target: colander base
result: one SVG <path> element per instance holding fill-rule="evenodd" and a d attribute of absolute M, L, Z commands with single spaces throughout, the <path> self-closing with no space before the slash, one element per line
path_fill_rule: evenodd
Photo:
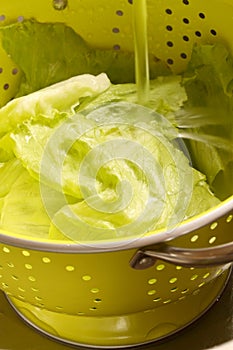
<path fill-rule="evenodd" d="M 230 275 L 230 271 L 228 270 L 211 282 L 203 286 L 192 295 L 188 295 L 181 300 L 160 306 L 152 310 L 148 310 L 132 314 L 113 316 L 100 316 L 102 317 L 70 315 L 54 312 L 43 309 L 12 297 L 7 296 L 8 301 L 24 321 L 45 335 L 53 339 L 70 345 L 114 348 L 136 346 L 156 341 L 171 335 L 179 331 L 192 323 L 206 312 L 220 296 L 224 289 Z"/>

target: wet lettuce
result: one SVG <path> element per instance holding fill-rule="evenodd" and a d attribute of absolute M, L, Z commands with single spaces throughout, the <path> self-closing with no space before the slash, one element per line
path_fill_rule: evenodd
<path fill-rule="evenodd" d="M 6 177 L 6 168 L 17 165 L 17 171 L 8 172 L 9 184 L 7 191 L 2 194 L 1 207 L 1 228 L 17 233 L 53 239 L 66 239 L 78 241 L 105 239 L 146 234 L 151 230 L 175 226 L 178 222 L 220 203 L 209 189 L 204 176 L 190 166 L 190 162 L 177 142 L 178 133 L 166 119 L 160 116 L 157 112 L 170 116 L 182 107 L 187 98 L 180 77 L 163 77 L 151 82 L 151 109 L 136 104 L 137 92 L 134 84 L 112 85 L 105 74 L 96 77 L 84 75 L 73 79 L 78 81 L 78 86 L 69 97 L 62 102 L 70 83 L 70 79 L 59 84 L 13 100 L 0 110 L 0 131 L 7 142 L 1 142 L 3 167 L 0 176 L 1 183 Z M 9 118 L 9 122 L 6 127 L 3 121 Z M 95 153 L 99 146 L 102 151 Z"/>

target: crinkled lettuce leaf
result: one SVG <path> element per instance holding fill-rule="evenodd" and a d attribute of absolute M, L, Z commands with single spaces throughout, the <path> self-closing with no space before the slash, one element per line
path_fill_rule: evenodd
<path fill-rule="evenodd" d="M 148 225 L 147 216 L 144 221 L 142 216 L 140 219 L 140 224 L 132 230 L 131 223 L 138 218 L 139 213 L 143 212 L 145 204 L 141 195 L 146 193 L 141 191 L 142 187 L 138 187 L 133 189 L 139 192 L 136 204 L 133 211 L 127 210 L 113 214 L 105 213 L 92 209 L 88 203 L 84 201 L 65 206 L 56 212 L 50 226 L 49 237 L 54 240 L 70 240 L 79 242 L 86 241 L 116 239 L 120 237 L 135 236 L 139 236 L 143 233 L 158 229 L 171 228 L 170 221 L 173 215 L 177 215 L 177 212 L 174 212 L 174 201 L 177 205 L 177 196 L 171 195 L 166 197 L 166 204 L 161 217 L 156 216 L 156 212 L 154 219 L 158 221 L 148 231 Z M 214 206 L 216 206 L 221 202 L 213 194 L 210 190 L 204 175 L 193 169 L 193 187 L 190 202 L 185 211 L 184 220 L 204 212 Z M 98 203 L 99 199 L 96 197 L 92 199 Z M 182 210 L 180 206 L 176 211 Z M 134 183 L 134 187 L 139 184 Z M 109 197 L 106 195 L 105 200 Z"/>
<path fill-rule="evenodd" d="M 50 92 L 53 96 L 53 86 L 42 90 L 42 95 L 38 92 L 15 100 L 17 121 L 23 121 L 11 133 L 11 139 L 14 143 L 14 150 L 16 157 L 20 159 L 25 167 L 31 175 L 38 179 L 40 173 L 40 178 L 50 186 L 56 189 L 60 187 L 61 178 L 57 170 L 59 167 L 59 155 L 64 151 L 65 147 L 71 148 L 64 159 L 63 170 L 63 189 L 65 193 L 80 199 L 82 197 L 76 175 L 79 171 L 80 165 L 85 155 L 99 143 L 114 137 L 123 137 L 129 133 L 121 128 L 113 129 L 110 133 L 106 130 L 99 134 L 85 135 L 81 138 L 79 137 L 82 133 L 93 129 L 96 125 L 95 121 L 85 117 L 90 112 L 98 108 L 107 104 L 126 101 L 132 103 L 137 102 L 137 93 L 135 84 L 125 84 L 111 85 L 107 89 L 108 83 L 106 76 L 102 74 L 94 80 L 96 86 L 100 85 L 99 94 L 91 100 L 87 99 L 81 104 L 75 101 L 75 96 L 79 97 L 79 89 L 73 89 L 73 99 L 69 105 L 67 100 L 66 110 L 71 112 L 67 115 L 63 116 L 63 108 L 59 106 L 61 93 L 56 94 L 56 98 L 53 100 L 49 98 Z M 157 112 L 167 116 L 173 116 L 174 111 L 178 110 L 182 105 L 186 99 L 184 88 L 180 86 L 181 77 L 172 77 L 159 78 L 151 82 L 151 108 Z M 44 175 L 45 169 L 41 169 L 41 163 L 48 139 L 50 142 L 47 147 L 46 157 L 48 158 L 43 164 L 47 163 L 51 168 L 49 173 L 54 175 L 49 178 Z M 15 102 L 13 101 L 0 111 L 0 115 L 4 120 L 4 114 L 9 117 L 9 110 L 14 110 L 11 105 Z M 101 123 L 114 123 L 116 120 L 109 115 L 102 115 Z M 88 83 L 86 76 L 80 76 L 79 81 L 83 80 L 83 86 Z M 126 114 L 124 118 L 121 122 L 133 123 L 136 121 L 128 119 Z M 25 121 L 25 117 L 34 108 L 31 114 L 31 118 Z M 75 118 L 69 119 L 75 111 L 79 112 Z M 156 128 L 161 131 L 162 124 L 157 123 Z M 62 83 L 65 89 L 70 80 Z M 146 119 L 144 115 L 140 115 L 141 121 Z M 50 103 L 46 112 L 47 99 Z M 57 139 L 62 139 L 62 143 L 58 144 Z M 36 94 L 36 104 L 32 97 Z M 81 91 L 86 91 L 83 87 Z"/>
<path fill-rule="evenodd" d="M 162 179 L 156 171 L 152 172 L 159 183 L 159 190 L 149 195 L 151 188 L 146 175 L 133 164 L 125 160 L 115 160 L 103 166 L 95 184 L 97 188 L 97 194 L 71 205 L 64 205 L 60 210 L 56 212 L 51 223 L 49 234 L 50 239 L 68 239 L 80 242 L 88 241 L 141 235 L 153 230 L 172 227 L 181 221 L 209 209 L 211 207 L 220 203 L 210 190 L 204 175 L 189 166 L 189 162 L 185 155 L 166 138 L 158 139 L 152 133 L 148 133 L 138 125 L 135 129 L 124 128 L 124 137 L 132 141 L 136 139 L 138 143 L 146 148 L 159 168 L 163 169 Z M 117 184 L 127 180 L 133 194 L 130 202 L 123 209 L 116 212 L 102 210 L 101 201 L 104 200 L 107 206 L 117 200 Z M 90 176 L 85 178 L 86 187 L 92 187 L 92 172 Z M 114 132 L 106 134 L 102 131 L 106 143 L 109 135 L 114 138 Z M 89 162 L 90 168 L 96 168 L 95 163 L 96 159 L 92 157 L 93 164 Z M 129 143 L 128 147 L 132 146 L 132 153 L 135 152 L 135 143 Z M 121 199 L 126 194 L 122 190 Z M 138 154 L 136 160 L 140 163 Z M 129 148 L 125 153 L 129 153 Z"/>
<path fill-rule="evenodd" d="M 46 118 L 51 121 L 56 120 L 56 113 L 67 115 L 75 114 L 74 110 L 87 100 L 91 100 L 106 90 L 110 87 L 110 82 L 106 74 L 102 73 L 102 74 L 95 76 L 89 74 L 85 74 L 80 76 L 76 76 L 43 89 L 30 94 L 27 98 L 21 97 L 14 99 L 6 104 L 5 106 L 0 109 L 0 135 L 2 136 L 27 120 L 34 120 L 41 117 L 46 124 Z"/>

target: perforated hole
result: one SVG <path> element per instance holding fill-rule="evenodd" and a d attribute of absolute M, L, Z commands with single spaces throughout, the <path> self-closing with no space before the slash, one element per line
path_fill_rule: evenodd
<path fill-rule="evenodd" d="M 119 44 L 115 44 L 113 47 L 114 51 L 115 49 L 116 51 L 121 49 L 120 45 Z"/>
<path fill-rule="evenodd" d="M 30 264 L 25 264 L 25 268 L 29 270 L 31 270 L 32 269 L 32 265 Z"/>
<path fill-rule="evenodd" d="M 205 285 L 205 282 L 203 282 L 199 284 L 198 287 L 200 288 Z"/>
<path fill-rule="evenodd" d="M 8 262 L 10 263 L 7 263 L 7 266 L 10 268 L 14 268 L 15 266 L 12 262 Z"/>
<path fill-rule="evenodd" d="M 195 31 L 195 35 L 198 37 L 201 37 L 202 35 L 200 31 Z"/>
<path fill-rule="evenodd" d="M 168 14 L 171 15 L 173 13 L 171 9 L 169 8 L 168 8 L 164 11 Z"/>
<path fill-rule="evenodd" d="M 24 16 L 20 15 L 19 17 L 18 15 L 17 21 L 19 22 L 23 22 L 24 20 Z"/>
<path fill-rule="evenodd" d="M 30 282 L 36 282 L 36 278 L 33 276 L 29 276 L 28 278 Z"/>
<path fill-rule="evenodd" d="M 30 256 L 30 252 L 29 252 L 25 250 L 23 250 L 22 253 L 25 257 L 29 257 Z"/>
<path fill-rule="evenodd" d="M 121 30 L 117 27 L 113 27 L 115 28 L 112 28 L 112 32 L 115 34 L 119 33 L 120 31 Z"/>
<path fill-rule="evenodd" d="M 157 279 L 153 278 L 148 280 L 148 284 L 151 285 L 155 284 L 157 281 Z"/>
<path fill-rule="evenodd" d="M 18 74 L 18 69 L 17 68 L 13 68 L 12 71 L 12 75 L 14 75 Z"/>
<path fill-rule="evenodd" d="M 184 35 L 183 38 L 184 41 L 188 42 L 190 40 L 188 36 L 186 35 Z"/>
<path fill-rule="evenodd" d="M 190 279 L 191 281 L 195 281 L 199 276 L 196 274 L 194 274 Z"/>
<path fill-rule="evenodd" d="M 223 271 L 223 269 L 222 268 L 218 270 L 216 274 L 216 276 L 219 276 Z"/>
<path fill-rule="evenodd" d="M 185 294 L 189 292 L 189 289 L 187 288 L 183 290 L 180 292 L 183 294 Z"/>
<path fill-rule="evenodd" d="M 215 230 L 217 228 L 218 224 L 218 222 L 215 222 L 211 224 L 210 227 L 211 230 Z"/>
<path fill-rule="evenodd" d="M 193 235 L 195 236 L 192 236 L 190 240 L 192 243 L 196 242 L 199 238 L 199 236 L 197 235 Z"/>
<path fill-rule="evenodd" d="M 214 243 L 216 241 L 217 237 L 215 236 L 214 236 L 209 239 L 209 243 L 210 245 Z"/>
<path fill-rule="evenodd" d="M 201 12 L 200 14 L 199 12 L 199 16 L 201 19 L 205 19 L 205 14 Z"/>
<path fill-rule="evenodd" d="M 19 277 L 14 275 L 12 275 L 11 278 L 16 281 L 20 280 L 19 279 Z"/>
<path fill-rule="evenodd" d="M 96 303 L 101 303 L 102 301 L 102 299 L 98 298 L 97 298 L 93 301 Z"/>
<path fill-rule="evenodd" d="M 37 303 L 36 305 L 41 308 L 44 308 L 45 305 L 42 303 Z"/>
<path fill-rule="evenodd" d="M 123 16 L 124 14 L 125 13 L 121 10 L 117 10 L 116 13 L 117 16 Z"/>
<path fill-rule="evenodd" d="M 43 257 L 42 260 L 43 263 L 47 264 L 51 263 L 51 259 L 47 257 Z"/>
<path fill-rule="evenodd" d="M 233 219 L 233 215 L 229 215 L 226 220 L 227 223 L 230 223 L 232 220 Z"/>
<path fill-rule="evenodd" d="M 170 299 L 163 301 L 163 304 L 167 304 L 171 303 L 172 300 Z"/>
<path fill-rule="evenodd" d="M 159 271 L 163 271 L 165 269 L 165 265 L 164 264 L 160 264 L 156 266 L 156 270 Z"/>
<path fill-rule="evenodd" d="M 169 282 L 171 284 L 172 284 L 176 283 L 178 279 L 175 277 L 174 277 L 170 279 Z"/>
<path fill-rule="evenodd" d="M 93 288 L 89 291 L 91 291 L 91 293 L 96 294 L 100 292 L 99 288 Z"/>
<path fill-rule="evenodd" d="M 173 47 L 174 45 L 172 41 L 168 41 L 167 44 L 168 47 Z"/>
<path fill-rule="evenodd" d="M 62 311 L 63 309 L 63 307 L 59 306 L 54 307 L 59 311 Z"/>
<path fill-rule="evenodd" d="M 187 24 L 191 23 L 190 22 L 188 18 L 183 18 L 183 23 Z"/>
<path fill-rule="evenodd" d="M 187 59 L 187 54 L 182 52 L 180 55 L 181 58 L 183 59 Z"/>
<path fill-rule="evenodd" d="M 75 269 L 75 267 L 71 265 L 68 265 L 65 267 L 66 271 L 71 272 L 73 272 Z M 84 277 L 85 277 L 85 276 L 84 275 Z M 87 277 L 87 276 L 86 275 L 86 277 Z"/>
<path fill-rule="evenodd" d="M 172 31 L 173 29 L 174 28 L 170 25 L 167 25 L 166 27 L 167 31 Z"/>
<path fill-rule="evenodd" d="M 35 300 L 41 302 L 42 300 L 42 298 L 38 296 L 35 296 Z"/>
<path fill-rule="evenodd" d="M 10 253 L 10 249 L 9 248 L 4 246 L 2 249 L 4 253 Z"/>
<path fill-rule="evenodd" d="M 156 297 L 158 298 L 154 298 L 153 301 L 154 302 L 158 302 L 162 300 L 161 297 Z"/>
<path fill-rule="evenodd" d="M 167 62 L 169 65 L 173 65 L 174 64 L 174 60 L 170 58 L 169 59 L 168 57 Z"/>
<path fill-rule="evenodd" d="M 93 307 L 89 308 L 90 311 L 94 311 L 97 310 L 97 307 Z"/>
<path fill-rule="evenodd" d="M 217 33 L 215 29 L 211 29 L 210 32 L 214 37 L 215 35 L 216 37 Z"/>
<path fill-rule="evenodd" d="M 93 278 L 89 275 L 83 275 L 82 278 L 83 281 L 89 281 Z"/>
<path fill-rule="evenodd" d="M 150 296 L 156 294 L 156 290 L 152 289 L 154 290 L 150 290 L 146 293 Z"/>

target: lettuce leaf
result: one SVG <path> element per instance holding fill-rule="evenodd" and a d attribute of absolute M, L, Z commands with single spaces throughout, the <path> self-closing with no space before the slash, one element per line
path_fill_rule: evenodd
<path fill-rule="evenodd" d="M 141 173 L 131 164 L 124 160 L 115 160 L 101 169 L 102 173 L 98 180 L 98 194 L 89 197 L 85 200 L 69 205 L 65 205 L 55 213 L 50 226 L 49 235 L 50 239 L 66 239 L 81 242 L 85 241 L 104 240 L 129 236 L 138 236 L 157 229 L 171 229 L 179 222 L 203 212 L 220 203 L 210 190 L 206 182 L 206 177 L 202 174 L 189 166 L 188 160 L 182 152 L 173 147 L 171 143 L 163 141 L 163 147 L 157 142 L 153 136 L 138 129 L 134 132 L 129 131 L 127 136 L 140 142 L 147 148 L 154 159 L 163 170 L 163 180 L 154 171 L 154 176 L 160 185 L 160 191 L 156 192 L 149 198 L 150 187 L 145 174 Z M 130 203 L 123 209 L 115 212 L 101 210 L 100 204 L 102 200 L 109 206 L 117 199 L 117 187 L 109 185 L 118 183 L 128 180 L 133 193 Z M 85 178 L 86 186 L 91 188 L 91 176 Z M 161 189 L 166 195 L 161 197 Z M 90 167 L 96 167 L 91 162 Z M 122 192 L 121 199 L 126 193 Z M 149 202 L 149 207 L 144 204 Z M 126 129 L 124 134 L 126 138 Z"/>
<path fill-rule="evenodd" d="M 0 166 L 0 198 L 4 198 L 10 191 L 13 185 L 23 170 L 22 164 L 19 160 L 15 158 L 5 163 L 1 163 Z"/>
<path fill-rule="evenodd" d="M 185 108 L 196 110 L 202 122 L 200 126 L 192 128 L 192 123 L 186 134 L 188 138 L 193 139 L 189 143 L 189 147 L 191 151 L 194 164 L 202 172 L 206 174 L 209 183 L 211 187 L 220 198 L 224 199 L 233 193 L 233 174 L 232 170 L 233 164 L 233 59 L 229 51 L 226 46 L 220 43 L 213 44 L 197 45 L 193 48 L 192 56 L 185 73 L 183 77 L 183 85 L 187 93 L 188 99 Z"/>
<path fill-rule="evenodd" d="M 185 89 L 181 84 L 182 80 L 182 76 L 178 75 L 172 75 L 170 76 L 161 76 L 157 78 L 150 81 L 150 90 L 148 98 L 148 102 L 146 106 L 169 119 L 173 124 L 175 121 L 174 114 L 181 109 L 181 108 L 187 100 L 187 95 Z M 135 84 L 112 84 L 109 89 L 108 89 L 99 95 L 92 101 L 87 101 L 88 103 L 85 107 L 85 104 L 77 108 L 76 111 L 80 111 L 84 108 L 90 110 L 92 110 L 106 103 L 115 102 L 126 101 L 132 103 L 137 103 L 137 88 Z"/>
<path fill-rule="evenodd" d="M 135 73 L 134 70 L 134 52 L 122 52 L 121 50 L 92 48 L 71 28 L 62 23 L 40 23 L 33 20 L 25 20 L 25 21 L 1 27 L 0 29 L 2 40 L 2 44 L 5 51 L 20 68 L 23 74 L 17 97 L 25 95 L 77 75 L 88 74 L 97 75 L 103 72 L 107 74 L 112 83 L 123 83 L 134 82 Z M 165 63 L 154 56 L 150 54 L 150 75 L 152 79 L 162 75 L 168 75 L 172 72 Z"/>
<path fill-rule="evenodd" d="M 81 105 L 86 100 L 90 100 L 102 93 L 110 87 L 110 82 L 105 73 L 95 76 L 87 74 L 80 76 L 76 76 L 43 89 L 30 94 L 26 99 L 22 97 L 13 100 L 0 109 L 0 135 L 3 136 L 10 131 L 27 120 L 34 120 L 37 118 L 42 118 L 46 123 L 46 119 L 52 120 L 56 120 L 56 115 L 63 113 L 64 116 L 73 114 L 76 107 Z"/>
<path fill-rule="evenodd" d="M 60 165 L 58 164 L 59 154 L 63 153 L 66 144 L 72 144 L 63 165 L 63 189 L 66 193 L 79 199 L 82 198 L 79 186 L 76 179 L 82 160 L 89 151 L 96 146 L 97 142 L 107 141 L 111 137 L 124 137 L 124 130 L 118 129 L 112 130 L 109 137 L 108 131 L 103 129 L 102 138 L 100 140 L 101 131 L 98 140 L 96 134 L 79 136 L 85 131 L 93 129 L 97 125 L 95 121 L 84 116 L 104 105 L 116 102 L 128 101 L 132 103 L 137 101 L 137 93 L 135 84 L 125 84 L 111 85 L 107 89 L 108 83 L 106 76 L 102 74 L 99 77 L 90 79 L 95 81 L 96 91 L 100 83 L 98 95 L 91 99 L 85 99 L 81 105 L 78 99 L 80 93 L 78 89 L 72 89 L 73 100 L 66 100 L 66 105 L 61 107 L 57 104 L 62 103 L 63 87 L 66 92 L 66 84 L 70 84 L 70 80 L 64 81 L 54 96 L 54 86 L 42 90 L 24 97 L 19 98 L 11 102 L 5 107 L 0 110 L 0 118 L 2 114 L 2 120 L 11 120 L 11 125 L 17 117 L 17 122 L 21 121 L 20 126 L 15 128 L 10 135 L 16 157 L 21 160 L 23 164 L 32 176 L 39 179 L 39 173 L 42 180 L 50 186 L 58 190 L 60 185 L 60 180 L 58 170 Z M 168 117 L 181 107 L 186 99 L 185 89 L 180 86 L 181 77 L 171 77 L 159 78 L 151 82 L 151 109 L 162 113 Z M 47 164 L 54 164 L 49 173 L 54 175 L 49 179 L 45 177 L 41 168 L 41 163 L 46 145 L 49 139 L 50 140 Z M 102 123 L 114 123 L 115 119 L 111 119 L 111 115 L 104 115 L 101 120 Z M 83 81 L 83 86 L 89 82 L 85 76 L 79 76 L 79 81 Z M 125 116 L 121 122 L 133 123 Z M 53 136 L 59 128 L 61 124 L 64 128 L 58 131 L 58 137 Z M 57 144 L 57 138 L 63 138 L 62 145 Z M 76 111 L 80 113 L 75 118 L 69 119 Z M 63 110 L 70 111 L 64 118 Z M 157 129 L 161 131 L 162 125 L 157 124 Z M 141 121 L 145 120 L 145 116 L 141 116 Z M 12 111 L 13 119 L 8 110 Z M 27 120 L 24 119 L 30 115 L 32 116 Z M 82 87 L 82 92 L 86 90 Z M 78 140 L 73 143 L 72 140 Z"/>
<path fill-rule="evenodd" d="M 178 197 L 170 194 L 166 199 L 166 204 L 163 211 L 162 216 L 156 216 L 156 211 L 154 218 L 155 224 L 148 229 L 147 215 L 144 220 L 140 216 L 140 222 L 137 220 L 139 213 L 144 212 L 145 199 L 142 194 L 145 196 L 146 183 L 144 189 L 139 182 L 140 187 L 134 188 L 137 192 L 138 196 L 133 212 L 129 206 L 127 210 L 119 212 L 115 214 L 104 213 L 100 211 L 93 210 L 87 202 L 83 201 L 65 206 L 56 212 L 51 223 L 49 231 L 49 238 L 55 240 L 70 240 L 78 242 L 99 240 L 116 239 L 120 237 L 137 236 L 148 233 L 149 231 L 163 229 L 172 229 L 171 220 L 173 215 L 179 217 L 178 211 L 183 207 L 180 201 L 180 208 L 175 205 Z M 184 220 L 204 212 L 214 206 L 216 206 L 221 202 L 213 194 L 210 190 L 204 175 L 193 169 L 193 187 L 190 202 L 185 211 Z M 132 222 L 137 222 L 138 227 L 131 226 Z M 96 197 L 92 199 L 98 203 L 99 199 Z M 134 187 L 139 184 L 134 182 Z M 104 197 L 105 201 L 108 197 L 107 195 Z M 174 207 L 178 210 L 174 212 Z M 178 222 L 177 217 L 174 222 Z"/>
<path fill-rule="evenodd" d="M 180 85 L 181 77 L 167 77 L 159 78 L 151 82 L 151 109 L 136 104 L 137 92 L 134 84 L 126 84 L 112 85 L 104 74 L 98 77 L 86 76 L 77 76 L 78 87 L 63 105 L 61 97 L 70 81 L 65 81 L 56 85 L 17 99 L 1 109 L 2 119 L 9 118 L 9 110 L 13 116 L 4 137 L 10 141 L 4 152 L 10 157 L 15 157 L 22 167 L 22 173 L 15 185 L 11 184 L 9 193 L 3 195 L 2 220 L 2 227 L 7 227 L 22 234 L 27 226 L 29 231 L 55 239 L 70 239 L 78 241 L 105 239 L 142 234 L 148 231 L 172 226 L 179 221 L 202 212 L 219 203 L 207 185 L 205 176 L 190 167 L 189 160 L 180 149 L 176 141 L 178 132 L 166 119 L 155 113 L 160 111 L 170 119 L 174 118 L 174 113 L 181 108 L 187 98 L 184 88 Z M 29 219 L 31 194 L 36 198 L 34 210 L 37 230 Z M 26 205 L 18 203 L 25 190 Z M 95 154 L 95 149 L 106 146 L 101 153 Z M 127 155 L 126 159 L 117 155 L 118 150 Z M 149 183 L 143 170 L 143 166 L 150 175 Z M 10 211 L 14 210 L 14 219 L 11 224 Z M 26 182 L 33 190 L 28 193 Z M 43 199 L 40 203 L 38 188 Z M 154 188 L 150 189 L 150 181 L 154 183 Z M 95 90 L 89 82 L 94 82 Z"/>
<path fill-rule="evenodd" d="M 1 189 L 2 202 L 0 225 L 1 228 L 9 232 L 10 231 L 18 234 L 39 237 L 47 237 L 50 224 L 50 219 L 47 214 L 42 201 L 40 193 L 40 187 L 38 182 L 33 179 L 20 163 L 17 159 L 5 164 L 0 170 L 0 183 L 4 185 L 4 190 Z"/>

